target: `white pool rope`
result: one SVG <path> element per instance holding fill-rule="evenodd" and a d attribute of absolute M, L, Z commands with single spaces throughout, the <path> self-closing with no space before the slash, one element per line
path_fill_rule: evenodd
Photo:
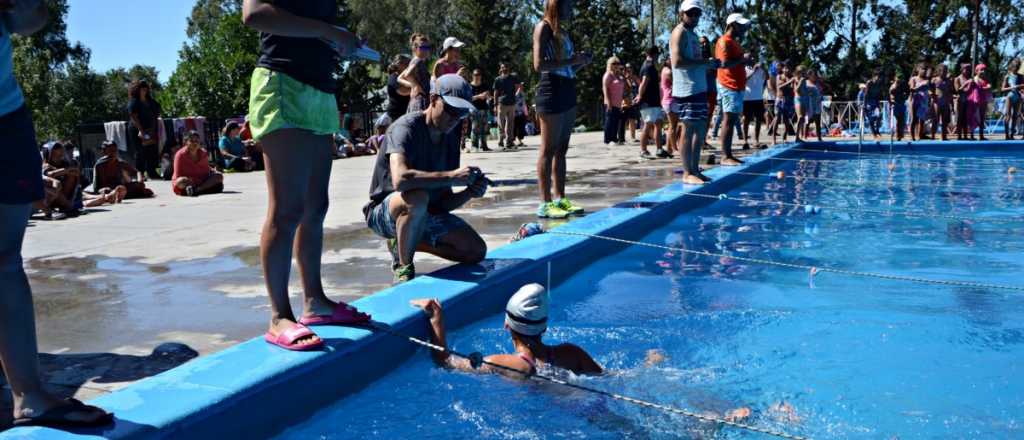
<path fill-rule="evenodd" d="M 734 197 L 723 193 L 715 195 L 711 194 L 685 193 L 684 196 L 751 203 L 765 205 L 778 205 L 809 209 L 816 211 L 823 210 L 828 210 L 855 213 L 873 214 L 891 216 L 899 216 L 915 218 L 940 218 L 950 220 L 1008 224 L 1017 223 L 1024 223 L 1024 218 L 998 217 L 984 217 L 940 214 L 898 209 L 889 209 L 881 210 L 865 208 L 853 208 L 789 202 L 753 199 L 741 197 Z"/>
<path fill-rule="evenodd" d="M 732 421 L 725 419 L 697 413 L 687 410 L 634 398 L 574 383 L 537 373 L 529 373 L 513 368 L 493 363 L 484 359 L 482 354 L 478 352 L 464 354 L 432 343 L 427 341 L 403 334 L 383 325 L 369 324 L 366 328 L 383 332 L 429 349 L 468 360 L 474 369 L 478 368 L 483 365 L 520 375 L 531 379 L 548 382 L 567 387 L 604 396 L 644 407 L 693 418 L 700 420 L 729 426 L 740 429 L 792 440 L 805 440 L 808 438 L 769 429 Z"/>
<path fill-rule="evenodd" d="M 785 178 L 799 181 L 803 180 L 810 181 L 818 181 L 829 182 L 857 188 L 867 186 L 881 188 L 904 188 L 908 186 L 918 188 L 931 188 L 945 190 L 970 190 L 989 191 L 994 189 L 990 186 L 982 186 L 954 183 L 940 184 L 916 182 L 912 180 L 888 181 L 856 180 L 852 180 L 824 177 L 797 175 L 790 175 L 791 172 L 782 171 Z M 762 177 L 768 177 L 778 179 L 778 171 L 770 173 L 739 172 L 735 174 Z M 1024 190 L 1024 186 L 1018 187 L 1009 187 L 1003 186 L 1000 190 L 1017 191 Z"/>
<path fill-rule="evenodd" d="M 985 165 L 975 164 L 963 165 L 941 164 L 934 162 L 924 162 L 919 161 L 908 164 L 905 163 L 898 166 L 913 169 L 942 170 L 975 171 L 997 171 L 1001 173 L 1008 172 L 1011 167 L 1016 170 L 1015 166 L 1006 164 L 1000 165 Z M 800 163 L 810 162 L 821 163 L 850 163 L 851 159 L 834 158 L 826 159 L 794 158 L 786 158 L 773 156 L 765 160 L 799 162 Z M 914 158 L 909 156 L 892 156 L 889 161 L 890 162 L 902 159 L 907 160 L 914 161 Z M 875 159 L 854 159 L 860 161 L 871 161 L 880 165 L 884 165 L 886 163 Z"/>
<path fill-rule="evenodd" d="M 980 162 L 1004 162 L 1010 160 L 1021 160 L 1018 158 L 1009 156 L 1000 158 L 992 157 L 986 157 L 978 158 L 957 156 L 951 157 L 912 152 L 894 153 L 880 153 L 860 152 L 820 149 L 810 149 L 792 148 L 787 151 L 794 151 L 814 153 L 839 154 L 843 154 L 859 156 L 872 156 L 884 158 L 901 157 L 911 159 L 918 159 L 939 162 L 965 161 Z"/>
<path fill-rule="evenodd" d="M 1007 290 L 1024 292 L 1024 286 L 1002 285 L 951 280 L 943 280 L 857 271 L 799 264 L 756 258 L 738 256 L 727 254 L 692 250 L 637 241 L 627 240 L 613 237 L 591 234 L 554 230 L 546 231 L 550 234 L 591 238 L 631 245 L 654 248 L 716 258 L 728 258 L 738 261 L 796 269 L 807 270 L 812 277 L 819 272 L 828 272 L 843 275 L 901 281 L 950 286 L 987 289 Z"/>

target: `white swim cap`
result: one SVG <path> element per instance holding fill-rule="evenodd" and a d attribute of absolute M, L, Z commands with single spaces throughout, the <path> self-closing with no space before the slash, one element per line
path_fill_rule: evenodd
<path fill-rule="evenodd" d="M 549 297 L 544 287 L 535 283 L 526 285 L 513 295 L 507 303 L 505 323 L 513 332 L 528 336 L 538 336 L 546 331 L 549 307 Z"/>

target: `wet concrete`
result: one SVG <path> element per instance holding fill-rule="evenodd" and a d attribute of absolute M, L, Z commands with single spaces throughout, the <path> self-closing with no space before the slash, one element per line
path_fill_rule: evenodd
<path fill-rule="evenodd" d="M 158 199 L 134 202 L 159 207 L 192 203 L 188 210 L 200 210 L 202 229 L 172 222 L 153 227 L 144 244 L 103 229 L 101 233 L 111 237 L 104 246 L 94 246 L 96 237 L 73 250 L 87 257 L 52 252 L 68 234 L 97 235 L 96 225 L 106 222 L 133 225 L 128 230 L 145 227 L 151 214 L 139 207 L 111 206 L 110 218 L 96 218 L 107 213 L 90 213 L 88 222 L 37 223 L 29 232 L 26 267 L 34 290 L 40 351 L 52 354 L 41 357 L 46 382 L 65 395 L 89 398 L 167 369 L 198 355 L 209 354 L 265 332 L 269 311 L 259 263 L 258 225 L 262 218 L 240 218 L 228 208 L 216 209 L 219 203 L 257 211 L 266 203 L 256 189 L 263 175 L 227 176 L 249 188 L 236 194 L 195 199 L 171 198 L 163 193 Z M 360 221 L 370 170 L 368 157 L 359 165 L 353 160 L 335 162 L 335 174 L 350 167 L 362 174 L 343 176 L 356 194 L 345 194 L 340 215 L 338 202 L 333 199 L 322 262 L 324 287 L 334 299 L 353 300 L 391 285 L 390 258 L 382 242 Z M 636 161 L 636 145 L 609 148 L 597 142 L 599 134 L 576 135 L 582 145 L 572 148 L 568 193 L 576 203 L 595 211 L 672 182 L 679 160 Z M 534 147 L 515 153 L 470 154 L 464 157 L 464 163 L 494 163 L 492 179 L 498 182 L 485 199 L 475 200 L 456 212 L 480 232 L 491 249 L 505 244 L 521 223 L 536 221 L 537 187 L 531 171 L 537 154 Z M 448 264 L 437 258 L 422 254 L 416 256 L 418 272 L 426 273 Z M 293 309 L 300 312 L 301 287 L 294 267 L 291 285 Z M 566 220 L 542 221 L 551 228 Z M 332 177 L 332 193 L 339 188 Z M 34 245 L 48 250 L 31 251 Z M 177 343 L 168 351 L 166 343 Z"/>

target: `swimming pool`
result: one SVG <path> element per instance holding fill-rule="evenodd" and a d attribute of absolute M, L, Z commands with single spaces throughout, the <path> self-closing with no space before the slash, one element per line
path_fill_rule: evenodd
<path fill-rule="evenodd" d="M 727 192 L 725 200 L 712 191 L 703 206 L 683 212 L 652 232 L 633 231 L 619 236 L 657 245 L 738 257 L 711 257 L 640 246 L 620 247 L 567 277 L 555 276 L 549 341 L 571 341 L 585 347 L 610 373 L 603 377 L 569 379 L 589 386 L 700 412 L 717 413 L 745 405 L 754 411 L 746 423 L 815 438 L 946 437 L 1004 438 L 1024 436 L 1024 366 L 1024 292 L 992 288 L 949 286 L 819 272 L 813 276 L 805 267 L 834 268 L 893 276 L 1019 286 L 1024 262 L 1024 222 L 1005 221 L 1024 217 L 1024 176 L 1015 177 L 1006 170 L 1024 165 L 1021 149 L 961 150 L 919 147 L 912 153 L 889 156 L 876 147 L 871 154 L 801 151 L 772 161 L 772 172 L 751 172 L 750 181 Z M 674 416 L 555 386 L 445 371 L 434 367 L 423 350 L 396 370 L 279 434 L 279 438 L 603 438 L 750 437 L 749 433 Z M 457 350 L 499 353 L 512 350 L 499 313 L 449 333 L 449 344 Z M 794 263 L 798 269 L 746 262 L 745 258 Z M 659 350 L 667 359 L 652 366 L 644 362 L 649 350 Z"/>

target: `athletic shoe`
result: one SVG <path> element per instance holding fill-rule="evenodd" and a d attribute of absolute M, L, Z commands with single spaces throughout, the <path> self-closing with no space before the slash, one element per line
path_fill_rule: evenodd
<path fill-rule="evenodd" d="M 556 206 L 561 209 L 567 212 L 571 215 L 580 215 L 584 212 L 584 208 L 574 204 L 567 198 L 562 198 L 555 202 Z"/>
<path fill-rule="evenodd" d="M 659 148 L 656 154 L 658 158 L 665 159 L 670 159 L 674 156 L 667 151 L 662 148 Z"/>
<path fill-rule="evenodd" d="M 640 155 L 640 159 L 641 161 L 648 160 L 653 160 L 656 158 L 650 154 L 648 151 L 642 151 Z"/>
<path fill-rule="evenodd" d="M 185 190 L 187 196 L 191 197 L 195 197 L 197 196 L 196 189 L 194 186 L 187 186 Z"/>
<path fill-rule="evenodd" d="M 486 145 L 485 145 L 481 147 L 480 150 L 481 151 L 488 152 L 493 150 Z"/>
<path fill-rule="evenodd" d="M 569 212 L 561 208 L 553 202 L 541 203 L 538 208 L 537 217 L 542 218 L 563 219 L 569 216 Z"/>
<path fill-rule="evenodd" d="M 540 234 L 544 232 L 543 228 L 540 224 L 536 223 L 525 223 L 520 226 L 517 232 L 513 236 L 509 242 L 516 242 L 524 239 L 530 236 L 536 235 Z"/>
<path fill-rule="evenodd" d="M 387 248 L 391 256 L 392 260 L 392 271 L 396 270 L 400 265 L 400 258 L 398 250 L 397 239 L 388 239 L 386 242 Z"/>
<path fill-rule="evenodd" d="M 399 266 L 393 270 L 394 278 L 394 283 L 399 284 L 410 281 L 416 277 L 414 264 L 407 264 L 409 265 Z"/>

